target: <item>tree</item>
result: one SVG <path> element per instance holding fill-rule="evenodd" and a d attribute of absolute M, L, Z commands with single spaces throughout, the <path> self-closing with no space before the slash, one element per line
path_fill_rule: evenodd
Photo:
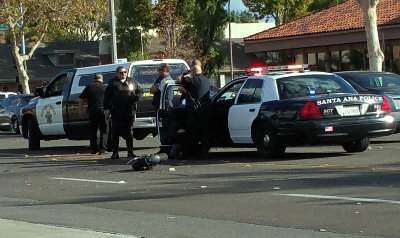
<path fill-rule="evenodd" d="M 9 27 L 8 34 L 9 32 L 12 54 L 15 61 L 18 74 L 22 88 L 24 93 L 30 93 L 29 84 L 29 77 L 27 69 L 25 67 L 25 62 L 32 58 L 35 51 L 39 46 L 43 40 L 46 34 L 50 33 L 50 26 L 61 28 L 68 27 L 77 18 L 85 17 L 85 13 L 74 8 L 81 8 L 77 0 L 63 1 L 65 0 L 54 0 L 50 1 L 46 0 L 0 0 L 0 6 L 2 10 L 0 12 L 0 23 L 6 23 Z M 31 40 L 32 46 L 27 54 L 21 54 L 19 43 L 21 39 L 21 32 L 24 32 Z M 20 24 L 23 20 L 24 24 Z M 77 15 L 74 13 L 80 13 Z"/>
<path fill-rule="evenodd" d="M 155 6 L 155 24 L 157 27 L 160 38 L 165 42 L 165 48 L 163 54 L 165 57 L 176 58 L 174 57 L 188 58 L 193 52 L 187 49 L 192 48 L 192 42 L 190 41 L 191 25 L 193 18 L 195 0 L 160 0 Z"/>
<path fill-rule="evenodd" d="M 312 3 L 312 0 L 243 0 L 244 5 L 249 8 L 250 11 L 254 13 L 257 18 L 262 19 L 266 17 L 267 19 L 271 18 L 274 20 L 276 25 L 284 24 L 285 23 L 296 17 L 301 16 L 307 13 L 309 5 Z"/>
<path fill-rule="evenodd" d="M 371 71 L 382 71 L 382 68 L 384 60 L 384 55 L 380 47 L 377 22 L 377 13 L 376 9 L 379 2 L 379 0 L 358 0 L 358 3 L 362 10 L 364 18 L 366 34 L 369 59 L 369 67 Z"/>
<path fill-rule="evenodd" d="M 231 11 L 230 16 L 230 21 L 236 23 L 255 23 L 259 21 L 254 17 L 254 15 L 248 11 Z"/>
<path fill-rule="evenodd" d="M 109 33 L 109 28 L 107 20 L 108 18 L 108 0 L 77 0 L 77 4 L 81 7 L 71 9 L 71 11 L 80 11 L 78 12 L 69 12 L 69 14 L 75 15 L 79 15 L 81 11 L 85 13 L 85 17 L 75 18 L 67 28 L 59 28 L 56 26 L 50 25 L 51 30 L 52 34 L 47 38 L 53 39 L 64 40 L 87 41 L 95 41 L 99 39 L 107 33 Z"/>
<path fill-rule="evenodd" d="M 119 11 L 117 15 L 117 24 L 118 46 L 118 55 L 122 57 L 126 57 L 129 55 L 134 55 L 141 51 L 141 40 L 139 27 L 142 27 L 142 32 L 146 32 L 153 28 L 153 24 L 154 18 L 152 0 L 119 0 Z M 145 44 L 148 38 L 144 37 L 144 42 Z"/>
<path fill-rule="evenodd" d="M 216 51 L 216 44 L 223 39 L 223 31 L 227 21 L 227 13 L 224 7 L 225 7 L 227 0 L 196 0 L 196 5 L 195 5 L 193 18 L 192 27 L 193 44 L 197 55 L 205 65 L 205 71 L 209 74 L 213 74 L 216 65 L 212 64 L 213 58 L 219 55 Z"/>
<path fill-rule="evenodd" d="M 313 1 L 308 8 L 308 11 L 314 11 L 324 9 L 330 6 L 335 5 L 336 5 L 345 1 L 347 0 L 313 0 Z"/>

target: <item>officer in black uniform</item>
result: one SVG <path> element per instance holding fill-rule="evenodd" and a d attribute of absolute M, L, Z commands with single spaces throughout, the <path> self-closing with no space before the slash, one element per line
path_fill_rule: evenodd
<path fill-rule="evenodd" d="M 100 74 L 96 74 L 93 82 L 84 89 L 80 96 L 79 105 L 79 109 L 82 116 L 84 113 L 83 105 L 85 100 L 87 100 L 88 108 L 89 119 L 90 133 L 90 141 L 91 153 L 94 154 L 99 153 L 97 154 L 105 153 L 106 149 L 106 140 L 104 140 L 104 136 L 106 133 L 106 124 L 103 106 L 105 87 L 103 83 L 103 76 Z M 100 131 L 99 138 L 97 138 L 97 133 L 99 129 Z"/>
<path fill-rule="evenodd" d="M 182 83 L 186 92 L 187 97 L 189 100 L 188 107 L 191 108 L 191 113 L 188 114 L 188 120 L 187 131 L 191 138 L 199 138 L 201 145 L 201 155 L 203 158 L 207 158 L 210 146 L 209 139 L 209 134 L 210 96 L 210 82 L 208 78 L 203 75 L 201 62 L 198 60 L 193 60 L 191 67 L 191 75 L 184 76 L 182 79 Z"/>
<path fill-rule="evenodd" d="M 139 99 L 140 89 L 136 81 L 128 77 L 126 68 L 121 66 L 116 69 L 116 78 L 110 81 L 106 89 L 104 100 L 104 107 L 111 113 L 112 123 L 112 153 L 111 159 L 119 159 L 118 149 L 119 151 L 119 136 L 123 137 L 126 141 L 128 156 L 129 159 L 136 157 L 133 151 L 133 137 L 132 133 L 133 125 L 136 115 L 136 111 L 137 103 Z"/>

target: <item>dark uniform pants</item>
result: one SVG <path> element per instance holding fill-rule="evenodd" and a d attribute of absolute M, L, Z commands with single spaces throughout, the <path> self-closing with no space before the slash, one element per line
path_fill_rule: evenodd
<path fill-rule="evenodd" d="M 112 121 L 112 152 L 114 153 L 118 153 L 119 147 L 119 137 L 122 137 L 126 142 L 127 149 L 128 153 L 128 156 L 134 154 L 133 151 L 133 136 L 132 132 L 133 124 L 133 118 L 130 118 L 122 120 L 117 118 L 113 118 Z"/>
<path fill-rule="evenodd" d="M 187 131 L 192 144 L 197 144 L 197 140 L 201 142 L 201 147 L 202 153 L 207 153 L 210 147 L 209 136 L 209 129 L 210 131 L 209 125 L 210 107 L 208 103 L 204 103 L 200 108 L 195 111 L 189 112 L 187 123 Z"/>
<path fill-rule="evenodd" d="M 98 151 L 99 149 L 104 150 L 106 149 L 106 142 L 107 142 L 104 138 L 106 134 L 106 121 L 105 117 L 104 112 L 102 109 L 99 109 L 95 110 L 89 111 L 89 116 L 90 138 L 90 146 L 93 151 Z M 99 135 L 98 133 L 99 130 Z"/>

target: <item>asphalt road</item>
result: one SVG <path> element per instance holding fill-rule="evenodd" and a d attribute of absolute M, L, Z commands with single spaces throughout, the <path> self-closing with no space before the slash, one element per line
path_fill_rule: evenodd
<path fill-rule="evenodd" d="M 400 135 L 375 139 L 367 152 L 351 154 L 344 153 L 341 147 L 305 147 L 289 148 L 286 157 L 280 160 L 268 160 L 258 157 L 255 151 L 250 149 L 213 149 L 207 161 L 193 159 L 165 162 L 149 171 L 135 172 L 124 161 L 108 162 L 102 157 L 88 154 L 87 142 L 62 140 L 42 143 L 43 149 L 35 152 L 26 151 L 26 142 L 18 136 L 0 134 L 0 237 L 62 237 L 64 233 L 73 237 L 213 237 L 305 237 L 400 237 L 400 205 Z M 149 138 L 136 144 L 138 155 L 157 151 L 156 139 Z"/>

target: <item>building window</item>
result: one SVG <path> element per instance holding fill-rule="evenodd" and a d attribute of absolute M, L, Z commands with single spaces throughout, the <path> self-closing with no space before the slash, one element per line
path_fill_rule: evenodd
<path fill-rule="evenodd" d="M 327 56 L 326 52 L 318 52 L 317 54 L 318 66 L 318 70 L 325 71 L 327 70 L 325 65 L 327 62 Z"/>
<path fill-rule="evenodd" d="M 73 65 L 74 63 L 74 54 L 72 53 L 68 53 L 64 54 L 59 54 L 58 57 L 58 65 Z"/>
<path fill-rule="evenodd" d="M 308 64 L 311 65 L 316 65 L 316 54 L 314 53 L 308 53 Z"/>
<path fill-rule="evenodd" d="M 394 65 L 393 70 L 395 72 L 400 73 L 400 45 L 394 45 L 393 48 L 393 67 Z"/>
<path fill-rule="evenodd" d="M 331 67 L 332 71 L 339 71 L 340 69 L 340 52 L 338 51 L 332 51 L 331 54 Z"/>
<path fill-rule="evenodd" d="M 303 64 L 304 63 L 303 60 L 303 54 L 299 53 L 301 54 L 296 54 L 295 59 L 295 63 L 298 64 Z"/>

